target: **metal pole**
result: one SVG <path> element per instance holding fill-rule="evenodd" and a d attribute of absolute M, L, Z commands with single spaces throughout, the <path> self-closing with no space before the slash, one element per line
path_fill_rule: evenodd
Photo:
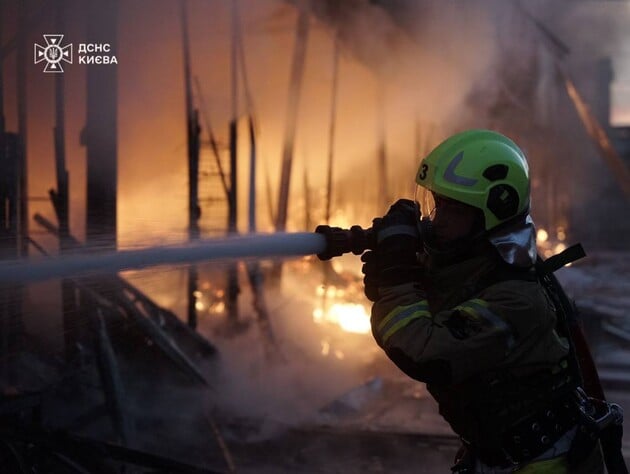
<path fill-rule="evenodd" d="M 308 10 L 303 0 L 298 3 L 299 13 L 296 31 L 296 41 L 293 55 L 287 107 L 280 185 L 276 226 L 276 231 L 286 231 L 289 190 L 297 122 L 298 109 L 306 56 L 306 50 L 309 28 L 309 21 Z"/>
<path fill-rule="evenodd" d="M 198 113 L 193 107 L 190 56 L 190 50 L 188 24 L 187 0 L 180 0 L 180 11 L 182 34 L 186 110 L 187 131 L 188 169 L 189 177 L 189 199 L 188 204 L 189 220 L 188 235 L 190 241 L 198 240 L 200 236 L 199 219 L 201 215 L 198 192 L 199 166 L 199 155 L 200 151 Z M 190 265 L 188 269 L 188 275 L 187 296 L 188 300 L 187 311 L 188 325 L 194 329 L 197 325 L 197 301 L 198 273 L 196 265 Z"/>
<path fill-rule="evenodd" d="M 378 178 L 377 214 L 385 211 L 389 202 L 388 178 L 387 167 L 386 132 L 386 122 L 385 117 L 386 113 L 385 100 L 385 84 L 380 79 L 377 85 L 377 108 L 378 114 L 377 119 L 378 125 L 377 136 L 379 141 L 378 146 L 377 164 Z"/>
<path fill-rule="evenodd" d="M 231 62 L 231 119 L 229 124 L 230 154 L 230 184 L 229 203 L 228 232 L 233 233 L 237 232 L 237 193 L 238 189 L 237 168 L 237 158 L 238 150 L 237 146 L 238 136 L 238 94 L 239 90 L 238 83 L 239 79 L 238 62 L 238 5 L 236 0 L 231 0 L 231 54 L 230 58 Z"/>
<path fill-rule="evenodd" d="M 339 50 L 340 50 L 336 32 L 333 39 L 333 68 L 332 85 L 331 112 L 329 126 L 329 146 L 328 157 L 327 180 L 325 219 L 326 224 L 330 224 L 330 220 L 332 199 L 332 185 L 334 153 L 337 103 L 338 87 Z"/>
<path fill-rule="evenodd" d="M 4 257 L 8 255 L 10 251 L 10 243 L 12 240 L 10 233 L 10 217 L 5 209 L 8 201 L 8 184 L 11 178 L 6 175 L 7 171 L 7 157 L 5 137 L 4 98 L 4 84 L 3 80 L 4 74 L 3 62 L 0 58 L 0 166 L 3 170 L 4 176 L 0 176 L 0 256 Z M 8 311 L 9 307 L 8 301 L 9 289 L 2 289 L 0 292 L 0 376 L 2 380 L 7 380 L 9 375 L 8 361 L 7 357 L 10 352 L 9 339 L 9 326 L 10 316 Z M 0 45 L 3 41 L 4 8 L 2 3 L 0 3 Z"/>
<path fill-rule="evenodd" d="M 54 130 L 55 162 L 57 190 L 50 190 L 51 199 L 57 216 L 59 233 L 59 244 L 61 253 L 65 253 L 73 247 L 69 238 L 70 234 L 69 223 L 69 176 L 66 168 L 65 147 L 65 85 L 64 74 L 55 74 L 55 125 Z M 74 288 L 70 281 L 65 279 L 61 281 L 64 341 L 66 360 L 70 360 L 76 355 L 78 338 L 79 318 L 75 297 Z M 65 0 L 56 0 L 56 31 L 65 31 Z"/>
<path fill-rule="evenodd" d="M 18 130 L 19 140 L 19 176 L 18 180 L 19 198 L 19 234 L 18 243 L 20 256 L 28 256 L 28 181 L 27 150 L 27 77 L 26 61 L 28 57 L 27 38 L 27 2 L 25 0 L 18 3 L 19 29 L 17 51 L 16 57 L 17 71 Z"/>
<path fill-rule="evenodd" d="M 297 127 L 297 117 L 306 56 L 306 50 L 309 28 L 309 19 L 307 7 L 305 0 L 299 0 L 297 4 L 298 10 L 298 19 L 296 29 L 296 37 L 292 61 L 287 107 L 283 148 L 277 212 L 276 217 L 276 230 L 281 232 L 286 230 L 290 185 L 295 138 Z M 282 266 L 281 262 L 276 262 L 272 270 L 272 280 L 273 285 L 279 285 L 281 280 Z"/>
<path fill-rule="evenodd" d="M 239 90 L 238 86 L 239 76 L 238 66 L 239 48 L 239 12 L 237 0 L 232 0 L 231 5 L 231 101 L 232 112 L 229 125 L 230 167 L 230 183 L 228 203 L 228 234 L 237 234 L 238 188 L 238 171 L 237 166 L 238 150 L 237 146 L 238 140 L 238 100 Z M 229 320 L 234 323 L 238 318 L 238 295 L 240 291 L 238 283 L 238 265 L 234 262 L 227 267 L 227 312 Z"/>
<path fill-rule="evenodd" d="M 94 66 L 87 68 L 87 115 L 86 120 L 87 174 L 86 240 L 93 249 L 116 249 L 117 229 L 117 110 L 118 93 L 116 66 Z M 103 2 L 99 0 L 90 0 L 88 4 L 88 43 L 109 43 L 113 52 L 117 52 L 117 30 L 118 0 Z"/>

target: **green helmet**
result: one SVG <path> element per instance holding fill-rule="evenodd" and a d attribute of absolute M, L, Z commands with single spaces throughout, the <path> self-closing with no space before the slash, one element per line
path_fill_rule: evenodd
<path fill-rule="evenodd" d="M 502 134 L 488 130 L 469 130 L 454 135 L 447 139 L 430 152 L 420 164 L 416 177 L 416 184 L 435 193 L 480 209 L 484 213 L 486 231 L 500 224 L 526 212 L 529 208 L 530 196 L 530 186 L 528 166 L 524 154 L 514 142 Z"/>

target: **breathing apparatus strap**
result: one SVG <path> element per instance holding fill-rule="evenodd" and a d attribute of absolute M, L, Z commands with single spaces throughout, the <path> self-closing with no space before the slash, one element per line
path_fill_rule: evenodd
<path fill-rule="evenodd" d="M 579 259 L 586 255 L 581 244 L 576 244 L 545 260 L 538 256 L 536 266 L 538 276 L 544 288 L 556 306 L 558 319 L 558 330 L 568 339 L 570 347 L 569 363 L 576 379 L 580 380 L 586 394 L 594 404 L 604 404 L 610 407 L 615 404 L 608 404 L 605 399 L 604 393 L 596 366 L 581 327 L 577 319 L 577 311 L 573 303 L 569 298 L 553 273 L 560 268 L 569 263 Z M 616 421 L 601 429 L 598 433 L 606 466 L 609 473 L 620 474 L 627 474 L 628 472 L 621 450 L 622 420 L 618 416 Z"/>
<path fill-rule="evenodd" d="M 538 270 L 544 274 L 550 274 L 566 265 L 587 256 L 581 244 L 576 244 L 567 248 L 561 252 L 550 257 L 545 260 L 540 259 L 536 266 Z"/>

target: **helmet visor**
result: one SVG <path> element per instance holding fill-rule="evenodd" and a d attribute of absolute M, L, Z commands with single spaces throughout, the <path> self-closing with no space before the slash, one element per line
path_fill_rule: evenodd
<path fill-rule="evenodd" d="M 416 185 L 415 196 L 415 200 L 418 205 L 420 210 L 420 214 L 421 218 L 431 218 L 435 212 L 436 203 L 432 192 L 428 189 L 420 185 Z"/>

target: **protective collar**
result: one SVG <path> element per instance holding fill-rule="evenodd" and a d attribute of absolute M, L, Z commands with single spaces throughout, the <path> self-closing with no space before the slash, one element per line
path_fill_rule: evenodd
<path fill-rule="evenodd" d="M 488 240 L 496 249 L 502 258 L 506 263 L 520 267 L 529 267 L 535 264 L 537 255 L 536 238 L 536 232 L 533 220 L 528 213 L 524 219 L 518 219 L 492 230 L 488 236 Z"/>

